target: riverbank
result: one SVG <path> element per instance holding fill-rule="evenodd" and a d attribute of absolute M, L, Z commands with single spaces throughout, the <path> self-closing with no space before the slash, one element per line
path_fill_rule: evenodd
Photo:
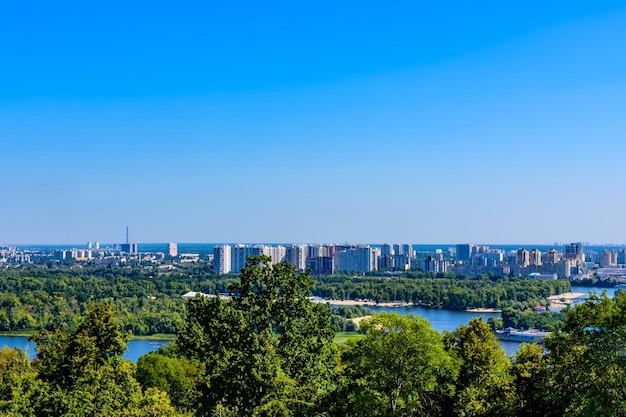
<path fill-rule="evenodd" d="M 169 334 L 157 333 L 159 334 L 145 335 L 132 335 L 130 340 L 135 340 L 158 341 L 171 341 L 175 340 L 176 336 L 175 334 Z M 0 337 L 19 337 L 30 338 L 34 333 L 34 331 L 0 331 Z"/>
<path fill-rule="evenodd" d="M 565 293 L 559 294 L 548 297 L 548 299 L 550 302 L 550 308 L 561 309 L 575 304 L 581 302 L 587 297 L 587 293 L 575 292 L 569 292 Z"/>
<path fill-rule="evenodd" d="M 469 309 L 466 309 L 467 312 L 478 313 L 502 313 L 502 311 L 501 309 L 493 308 L 473 308 Z"/>
<path fill-rule="evenodd" d="M 358 326 L 359 326 L 361 321 L 367 319 L 371 318 L 373 316 L 369 315 L 365 315 L 367 316 L 355 317 L 357 318 L 348 319 L 350 320 Z"/>
<path fill-rule="evenodd" d="M 348 341 L 353 340 L 357 341 L 363 338 L 364 336 L 363 334 L 356 332 L 336 332 L 334 338 L 334 342 L 337 343 L 342 344 L 346 344 Z"/>
<path fill-rule="evenodd" d="M 397 308 L 431 308 L 428 306 L 421 306 L 405 302 L 388 302 L 378 303 L 372 300 L 346 300 L 324 299 L 317 299 L 312 302 L 330 304 L 336 306 L 365 306 L 374 307 Z M 473 308 L 464 310 L 467 312 L 478 313 L 501 313 L 502 309 L 492 308 Z"/>
<path fill-rule="evenodd" d="M 324 299 L 314 299 L 313 302 L 316 303 L 321 303 L 342 306 L 360 306 L 383 307 L 414 307 L 413 303 L 399 302 L 388 302 L 378 303 L 372 300 L 346 300 Z"/>

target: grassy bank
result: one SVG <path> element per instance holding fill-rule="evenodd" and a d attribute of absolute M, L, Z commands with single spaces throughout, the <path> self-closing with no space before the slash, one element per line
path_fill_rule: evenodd
<path fill-rule="evenodd" d="M 175 334 L 167 334 L 157 333 L 159 334 L 145 335 L 135 335 L 131 337 L 131 339 L 136 340 L 173 340 L 177 337 L 176 336 Z"/>
<path fill-rule="evenodd" d="M 17 330 L 15 331 L 0 331 L 0 336 L 13 336 L 30 337 L 35 332 L 31 330 Z"/>
<path fill-rule="evenodd" d="M 335 332 L 334 342 L 344 344 L 351 340 L 356 340 L 354 341 L 361 339 L 364 335 L 360 333 L 354 332 L 337 332 L 336 334 Z"/>

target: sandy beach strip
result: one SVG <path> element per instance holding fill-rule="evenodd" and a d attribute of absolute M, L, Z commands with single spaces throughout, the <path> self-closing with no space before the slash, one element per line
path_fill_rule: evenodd
<path fill-rule="evenodd" d="M 501 313 L 502 311 L 501 309 L 495 308 L 471 308 L 466 310 L 467 312 L 478 313 Z"/>
<path fill-rule="evenodd" d="M 566 292 L 568 293 L 556 294 L 558 295 L 549 296 L 548 299 L 552 302 L 572 303 L 575 301 L 583 299 L 587 297 L 587 293 L 580 293 Z"/>
<path fill-rule="evenodd" d="M 573 305 L 577 302 L 579 302 L 587 297 L 587 293 L 578 293 L 568 292 L 564 293 L 555 295 L 548 297 L 550 303 L 550 307 L 555 308 L 562 308 Z"/>
<path fill-rule="evenodd" d="M 389 302 L 377 303 L 371 300 L 345 300 L 323 299 L 319 299 L 312 302 L 322 303 L 341 306 L 354 306 L 358 305 L 362 306 L 383 307 L 413 307 L 413 303 L 399 302 Z"/>

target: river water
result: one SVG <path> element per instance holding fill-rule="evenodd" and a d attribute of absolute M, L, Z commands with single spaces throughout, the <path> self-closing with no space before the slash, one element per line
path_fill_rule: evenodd
<path fill-rule="evenodd" d="M 481 317 L 486 321 L 491 317 L 497 318 L 501 317 L 499 313 L 476 313 L 461 311 L 454 311 L 434 309 L 427 309 L 416 307 L 368 307 L 367 308 L 375 312 L 396 312 L 399 314 L 413 314 L 428 319 L 434 329 L 440 332 L 446 330 L 451 331 L 455 330 L 458 326 L 466 324 L 474 317 Z M 136 362 L 140 356 L 144 355 L 149 352 L 157 350 L 159 347 L 168 345 L 170 342 L 166 340 L 147 340 L 135 339 L 128 342 L 128 349 L 123 356 L 126 359 Z M 7 346 L 11 348 L 19 348 L 27 352 L 32 359 L 36 354 L 36 348 L 34 343 L 29 341 L 27 337 L 21 336 L 0 336 L 0 346 Z M 600 294 L 606 289 L 608 297 L 613 297 L 616 288 L 579 287 L 572 287 L 572 292 L 586 293 L 594 291 Z M 516 342 L 500 342 L 507 355 L 514 354 L 518 348 L 520 344 Z"/>
<path fill-rule="evenodd" d="M 167 340 L 150 340 L 134 339 L 128 342 L 127 347 L 128 348 L 122 358 L 130 360 L 133 362 L 137 362 L 138 358 L 146 354 L 151 351 L 156 351 L 159 347 L 168 345 L 171 342 Z M 35 343 L 28 340 L 28 337 L 22 336 L 0 336 L 0 346 L 7 346 L 10 348 L 18 348 L 26 352 L 32 360 L 36 354 L 36 348 Z"/>
<path fill-rule="evenodd" d="M 376 313 L 383 312 L 397 313 L 402 315 L 411 314 L 420 316 L 428 320 L 433 328 L 439 332 L 455 330 L 459 326 L 467 324 L 471 319 L 477 317 L 482 318 L 485 322 L 491 317 L 496 318 L 500 318 L 500 313 L 481 313 L 461 311 L 455 311 L 435 309 L 429 309 L 417 307 L 377 307 L 365 306 Z M 500 344 L 508 356 L 514 354 L 519 347 L 520 343 L 513 342 L 501 341 Z"/>

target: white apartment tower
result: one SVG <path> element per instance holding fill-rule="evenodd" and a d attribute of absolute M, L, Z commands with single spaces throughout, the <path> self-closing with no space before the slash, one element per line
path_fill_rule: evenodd
<path fill-rule="evenodd" d="M 232 255 L 231 272 L 238 273 L 245 267 L 248 257 L 252 256 L 256 256 L 260 255 L 265 254 L 263 250 L 263 246 L 252 246 L 240 244 L 232 247 Z"/>
<path fill-rule="evenodd" d="M 221 274 L 225 274 L 231 272 L 232 268 L 232 253 L 231 249 L 233 249 L 228 245 L 222 245 L 220 246 L 215 246 L 214 251 L 214 269 L 217 273 Z"/>
<path fill-rule="evenodd" d="M 295 244 L 288 248 L 287 253 L 287 258 L 289 263 L 293 265 L 299 271 L 305 271 L 307 266 L 306 263 L 307 263 L 308 245 L 302 244 Z"/>
<path fill-rule="evenodd" d="M 374 254 L 369 246 L 362 246 L 355 249 L 348 249 L 337 253 L 335 257 L 336 269 L 342 271 L 363 273 L 372 271 L 374 266 L 372 259 Z"/>
<path fill-rule="evenodd" d="M 178 255 L 178 251 L 177 244 L 175 243 L 169 243 L 168 246 L 168 251 L 167 253 L 169 257 L 177 257 Z"/>

